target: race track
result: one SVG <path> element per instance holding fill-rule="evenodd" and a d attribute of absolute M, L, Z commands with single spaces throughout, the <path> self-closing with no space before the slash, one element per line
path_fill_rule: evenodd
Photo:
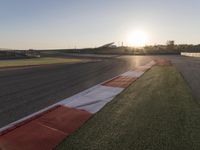
<path fill-rule="evenodd" d="M 97 58 L 98 61 L 91 62 L 85 63 L 73 64 L 53 65 L 29 68 L 9 70 L 0 70 L 0 119 L 0 128 L 10 123 L 40 110 L 73 95 L 86 89 L 118 75 L 127 71 L 137 66 L 145 64 L 156 58 L 166 58 L 172 61 L 173 64 L 183 76 L 189 85 L 194 96 L 200 102 L 200 91 L 199 93 L 200 85 L 200 58 L 196 58 L 177 56 L 120 56 L 122 57 L 101 58 Z"/>
<path fill-rule="evenodd" d="M 63 99 L 73 95 L 90 87 L 111 78 L 139 65 L 142 65 L 151 61 L 151 57 L 141 56 L 124 56 L 120 57 L 116 57 L 103 59 L 100 61 L 96 61 L 87 63 L 77 64 L 53 65 L 33 68 L 29 68 L 12 70 L 0 70 L 0 103 L 1 101 L 0 110 L 0 128 L 10 123 L 35 112 L 55 103 Z"/>

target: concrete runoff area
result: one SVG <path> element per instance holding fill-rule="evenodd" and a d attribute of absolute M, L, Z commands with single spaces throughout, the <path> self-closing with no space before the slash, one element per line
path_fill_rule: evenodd
<path fill-rule="evenodd" d="M 181 150 L 200 149 L 200 107 L 196 99 L 193 98 L 191 90 L 187 85 L 180 73 L 172 66 L 156 66 L 145 74 L 127 89 L 119 95 L 92 118 L 80 129 L 70 136 L 57 147 L 56 150 L 85 149 L 89 150 L 114 149 L 129 149 L 142 150 L 146 149 L 151 150 L 160 149 Z"/>

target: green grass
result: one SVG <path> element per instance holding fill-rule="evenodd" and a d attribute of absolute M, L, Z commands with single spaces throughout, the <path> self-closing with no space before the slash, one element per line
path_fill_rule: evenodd
<path fill-rule="evenodd" d="M 110 149 L 115 150 L 200 150 L 200 107 L 196 100 L 193 99 L 190 90 L 181 76 L 174 67 L 154 67 L 118 96 L 91 119 L 81 128 L 60 144 L 56 149 L 61 150 L 106 150 Z"/>
<path fill-rule="evenodd" d="M 74 63 L 83 61 L 80 59 L 76 59 L 62 58 L 51 58 L 47 57 L 45 58 L 40 58 L 24 59 L 8 60 L 0 60 L 0 68 L 9 67 L 16 67 L 25 66 L 42 65 L 54 64 L 67 63 Z"/>

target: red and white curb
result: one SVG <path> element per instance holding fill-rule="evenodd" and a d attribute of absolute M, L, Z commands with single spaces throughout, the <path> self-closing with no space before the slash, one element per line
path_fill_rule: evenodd
<path fill-rule="evenodd" d="M 104 82 L 88 89 L 73 96 L 65 99 L 51 106 L 17 121 L 12 123 L 7 126 L 0 129 L 0 149 L 7 150 L 47 150 L 52 149 L 64 139 L 77 129 L 83 125 L 91 116 L 100 110 L 109 102 L 114 99 L 114 97 L 120 93 L 134 81 L 144 74 L 144 72 L 152 67 L 156 62 L 152 61 L 144 66 L 140 66 L 133 70 L 124 73 L 110 80 Z"/>

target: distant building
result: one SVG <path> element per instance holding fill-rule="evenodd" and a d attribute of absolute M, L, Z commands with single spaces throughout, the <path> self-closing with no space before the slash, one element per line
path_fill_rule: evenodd
<path fill-rule="evenodd" d="M 168 46 L 174 46 L 175 45 L 175 41 L 171 40 L 168 40 L 166 44 Z"/>

